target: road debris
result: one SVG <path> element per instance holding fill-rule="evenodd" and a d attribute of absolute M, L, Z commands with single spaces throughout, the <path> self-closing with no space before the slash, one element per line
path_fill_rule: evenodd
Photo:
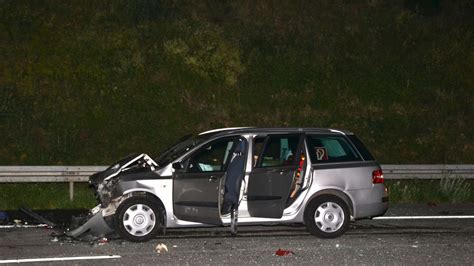
<path fill-rule="evenodd" d="M 280 249 L 276 250 L 275 255 L 280 256 L 287 256 L 296 254 L 294 252 L 290 250 L 286 250 L 278 248 Z"/>
<path fill-rule="evenodd" d="M 155 251 L 159 254 L 163 252 L 164 254 L 164 252 L 168 252 L 168 249 L 166 245 L 162 243 L 158 244 L 155 248 Z"/>
<path fill-rule="evenodd" d="M 101 238 L 107 236 L 114 231 L 104 219 L 101 211 L 91 216 L 74 218 L 72 221 L 75 226 L 81 222 L 86 220 L 86 222 L 79 226 L 75 228 L 73 227 L 66 231 L 66 235 L 73 238 L 84 241 L 94 241 Z"/>
<path fill-rule="evenodd" d="M 19 210 L 25 214 L 33 218 L 37 221 L 41 223 L 47 224 L 48 226 L 52 227 L 56 227 L 56 224 L 49 220 L 41 216 L 29 209 L 25 207 L 21 207 Z M 25 224 L 27 224 L 26 221 Z"/>
<path fill-rule="evenodd" d="M 99 246 L 107 244 L 109 242 L 107 238 L 103 237 L 104 238 L 100 238 L 98 241 L 98 244 Z"/>

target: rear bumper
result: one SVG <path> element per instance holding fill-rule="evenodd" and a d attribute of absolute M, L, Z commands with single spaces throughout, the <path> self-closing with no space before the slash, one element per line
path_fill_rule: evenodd
<path fill-rule="evenodd" d="M 383 184 L 377 184 L 373 186 L 373 188 L 369 189 L 350 191 L 354 204 L 354 218 L 357 219 L 366 218 L 370 218 L 384 215 L 388 209 L 389 201 L 388 192 Z"/>
<path fill-rule="evenodd" d="M 356 219 L 369 218 L 377 217 L 378 216 L 382 216 L 387 212 L 388 208 L 388 202 L 381 202 L 379 203 L 367 204 L 359 206 L 359 211 L 357 212 Z"/>

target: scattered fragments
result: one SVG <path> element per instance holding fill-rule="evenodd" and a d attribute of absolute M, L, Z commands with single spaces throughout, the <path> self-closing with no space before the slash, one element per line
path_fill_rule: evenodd
<path fill-rule="evenodd" d="M 280 256 L 285 256 L 292 255 L 296 254 L 294 252 L 290 250 L 278 249 L 275 253 L 275 255 Z"/>
<path fill-rule="evenodd" d="M 162 243 L 161 243 L 157 245 L 155 249 L 156 252 L 160 254 L 162 252 L 168 252 L 168 249 L 166 245 Z"/>
<path fill-rule="evenodd" d="M 98 241 L 98 243 L 101 247 L 101 245 L 104 245 L 108 243 L 108 239 L 104 237 L 102 239 L 101 237 Z"/>
<path fill-rule="evenodd" d="M 31 210 L 25 207 L 21 207 L 19 210 L 25 214 L 33 218 L 39 222 L 42 223 L 46 224 L 51 227 L 56 227 L 56 224 L 49 220 L 37 214 Z"/>

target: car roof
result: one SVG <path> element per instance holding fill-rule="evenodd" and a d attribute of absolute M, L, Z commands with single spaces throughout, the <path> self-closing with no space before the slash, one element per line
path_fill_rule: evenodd
<path fill-rule="evenodd" d="M 279 127 L 274 128 L 252 127 L 231 127 L 227 128 L 214 129 L 200 133 L 199 132 L 199 136 L 206 137 L 221 135 L 237 134 L 256 133 L 300 133 L 337 133 L 347 135 L 352 135 L 353 133 L 346 130 L 333 129 L 329 128 L 312 128 L 304 127 L 300 128 L 292 127 L 287 128 Z"/>

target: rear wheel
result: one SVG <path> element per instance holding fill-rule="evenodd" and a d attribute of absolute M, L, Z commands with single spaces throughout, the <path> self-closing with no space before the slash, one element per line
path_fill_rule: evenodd
<path fill-rule="evenodd" d="M 307 207 L 304 214 L 304 221 L 307 229 L 314 235 L 321 238 L 334 238 L 343 234 L 348 228 L 350 220 L 350 216 L 348 207 L 344 200 L 332 195 L 323 195 L 325 196 L 320 196 L 312 200 Z"/>
<path fill-rule="evenodd" d="M 146 197 L 133 197 L 124 201 L 117 210 L 116 215 L 116 227 L 120 235 L 125 239 L 135 242 L 141 242 L 146 241 L 156 236 L 160 231 L 163 225 L 163 209 L 160 204 Z"/>

